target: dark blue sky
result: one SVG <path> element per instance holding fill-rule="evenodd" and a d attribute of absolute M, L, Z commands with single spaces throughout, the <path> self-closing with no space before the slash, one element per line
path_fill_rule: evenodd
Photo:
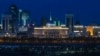
<path fill-rule="evenodd" d="M 7 10 L 9 6 L 9 5 L 14 4 L 16 4 L 19 8 L 30 11 L 31 13 L 31 17 L 36 23 L 39 19 L 40 22 L 40 18 L 43 16 L 47 16 L 45 17 L 49 18 L 50 10 L 51 12 L 53 17 L 56 18 L 60 19 L 62 23 L 63 21 L 64 23 L 65 18 L 65 14 L 69 12 L 74 14 L 74 19 L 77 20 L 79 19 L 81 22 L 81 23 L 87 25 L 85 24 L 97 23 L 95 24 L 100 24 L 100 2 L 99 0 L 0 0 L 0 14 L 1 14 Z"/>

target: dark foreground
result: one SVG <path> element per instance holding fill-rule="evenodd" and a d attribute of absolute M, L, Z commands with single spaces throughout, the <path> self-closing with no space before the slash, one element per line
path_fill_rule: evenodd
<path fill-rule="evenodd" d="M 63 44 L 58 44 L 60 45 L 56 44 L 58 45 L 48 44 L 43 45 L 45 44 L 37 45 L 31 44 L 27 45 L 29 44 L 1 44 L 0 47 L 0 56 L 100 56 L 100 48 L 99 44 L 95 45 L 91 44 L 84 44 L 86 45 L 78 44 L 65 44 L 67 45 Z"/>
<path fill-rule="evenodd" d="M 34 38 L 0 38 L 0 56 L 100 56 L 100 38 L 64 38 L 66 39 L 62 38 L 53 39 L 45 38 L 47 39 L 43 38 L 38 38 L 40 39 Z"/>

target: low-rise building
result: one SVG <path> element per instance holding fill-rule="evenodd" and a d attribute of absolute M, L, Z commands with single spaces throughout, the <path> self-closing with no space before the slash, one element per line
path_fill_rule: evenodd
<path fill-rule="evenodd" d="M 55 27 L 50 27 L 46 26 L 44 27 L 34 27 L 34 37 L 45 38 L 67 38 L 68 36 L 68 28 L 59 27 L 53 26 Z"/>

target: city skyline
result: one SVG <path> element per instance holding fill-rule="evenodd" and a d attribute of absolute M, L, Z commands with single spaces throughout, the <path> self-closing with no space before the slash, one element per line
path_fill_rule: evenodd
<path fill-rule="evenodd" d="M 96 56 L 100 55 L 100 21 L 100 9 L 99 4 L 100 6 L 100 1 L 98 0 L 59 0 L 0 0 L 0 56 Z"/>
<path fill-rule="evenodd" d="M 68 1 L 64 0 L 60 1 L 61 0 L 54 0 L 56 1 L 50 0 L 42 0 L 44 1 L 39 0 L 35 1 L 31 0 L 30 1 L 24 0 L 26 1 L 20 0 L 11 0 L 9 1 L 5 0 L 1 0 L 0 5 L 1 9 L 0 11 L 0 15 L 7 11 L 8 7 L 13 4 L 14 4 L 20 9 L 22 9 L 30 11 L 31 14 L 29 15 L 32 17 L 30 17 L 33 21 L 37 22 L 40 21 L 42 16 L 45 16 L 47 19 L 48 20 L 50 15 L 50 11 L 51 13 L 53 18 L 58 18 L 62 23 L 65 22 L 65 14 L 70 13 L 72 13 L 74 16 L 74 22 L 78 20 L 82 23 L 80 24 L 86 25 L 94 23 L 96 24 L 100 24 L 99 21 L 100 16 L 99 15 L 99 11 L 100 13 L 99 8 L 100 10 L 99 6 L 99 2 L 98 4 L 99 1 L 94 1 L 92 0 L 90 1 L 84 0 L 85 1 L 81 0 L 83 1 L 76 0 L 78 1 L 69 0 L 71 1 L 67 0 Z M 36 23 L 39 24 L 41 23 Z"/>

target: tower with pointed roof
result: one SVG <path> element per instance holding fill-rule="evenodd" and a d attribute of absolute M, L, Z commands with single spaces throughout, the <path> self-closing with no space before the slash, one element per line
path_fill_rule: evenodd
<path fill-rule="evenodd" d="M 52 16 L 50 11 L 50 18 L 49 19 L 51 23 L 52 20 Z"/>

